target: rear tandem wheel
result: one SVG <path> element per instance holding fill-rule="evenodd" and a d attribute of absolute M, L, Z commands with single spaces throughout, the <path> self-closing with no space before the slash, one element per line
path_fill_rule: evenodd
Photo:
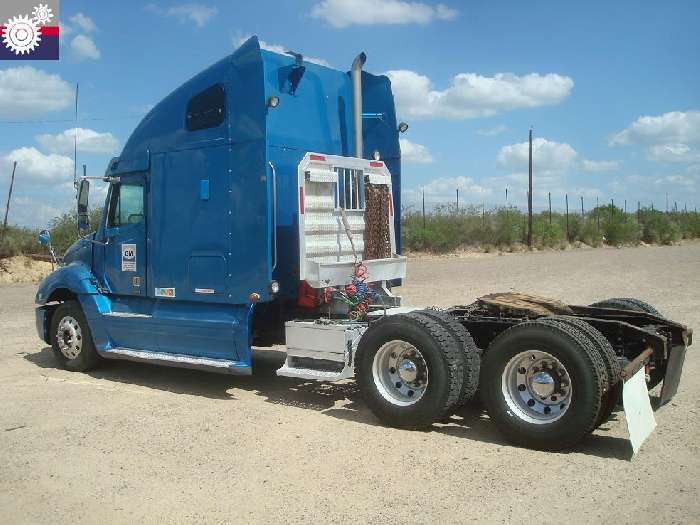
<path fill-rule="evenodd" d="M 534 320 L 518 324 L 501 333 L 491 344 L 485 353 L 481 369 L 481 392 L 488 414 L 500 431 L 511 441 L 532 448 L 546 450 L 559 450 L 573 446 L 594 429 L 600 415 L 603 394 L 608 385 L 606 369 L 602 357 L 580 329 L 565 323 L 552 320 Z"/>
<path fill-rule="evenodd" d="M 361 394 L 370 409 L 385 424 L 399 428 L 424 428 L 446 417 L 458 401 L 463 382 L 462 356 L 455 339 L 435 320 L 424 316 L 412 314 L 398 314 L 384 317 L 372 323 L 363 335 L 359 343 L 355 362 L 357 383 Z"/>

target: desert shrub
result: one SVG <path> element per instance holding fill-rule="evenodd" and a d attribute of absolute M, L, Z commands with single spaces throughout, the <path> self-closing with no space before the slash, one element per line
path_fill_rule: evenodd
<path fill-rule="evenodd" d="M 53 219 L 49 227 L 52 243 L 57 255 L 61 255 L 79 238 L 76 212 L 66 212 L 61 215 Z M 102 211 L 101 207 L 90 211 L 90 228 L 93 232 L 98 227 Z"/>
<path fill-rule="evenodd" d="M 37 232 L 28 228 L 13 226 L 8 225 L 7 229 L 4 234 L 0 233 L 0 237 L 2 237 L 2 241 L 0 245 L 0 257 L 9 257 L 22 254 L 39 253 L 43 252 L 41 245 L 37 242 Z M 0 229 L 3 227 L 0 222 Z"/>
<path fill-rule="evenodd" d="M 652 243 L 669 244 L 679 241 L 682 236 L 681 228 L 678 223 L 672 220 L 671 215 L 657 211 L 644 210 L 643 221 L 642 237 L 645 242 Z"/>

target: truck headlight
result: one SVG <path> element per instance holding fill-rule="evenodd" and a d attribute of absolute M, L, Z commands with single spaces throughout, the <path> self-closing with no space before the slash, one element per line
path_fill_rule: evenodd
<path fill-rule="evenodd" d="M 270 289 L 273 294 L 275 294 L 279 293 L 280 287 L 279 283 L 276 281 L 272 281 L 270 285 Z"/>

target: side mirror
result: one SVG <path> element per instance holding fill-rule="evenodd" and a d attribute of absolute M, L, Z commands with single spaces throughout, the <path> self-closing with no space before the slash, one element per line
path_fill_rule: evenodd
<path fill-rule="evenodd" d="M 38 239 L 39 243 L 43 246 L 47 246 L 51 256 L 52 268 L 52 272 L 57 262 L 57 260 L 54 249 L 51 243 L 51 236 L 49 230 L 45 229 L 39 232 Z"/>
<path fill-rule="evenodd" d="M 38 236 L 38 242 L 43 246 L 50 246 L 51 240 L 50 232 L 49 231 L 45 229 L 40 232 Z"/>
<path fill-rule="evenodd" d="M 86 179 L 82 179 L 80 183 L 78 191 L 77 209 L 78 219 L 78 229 L 81 234 L 85 232 L 89 229 L 89 217 L 88 213 L 89 193 L 89 181 Z"/>

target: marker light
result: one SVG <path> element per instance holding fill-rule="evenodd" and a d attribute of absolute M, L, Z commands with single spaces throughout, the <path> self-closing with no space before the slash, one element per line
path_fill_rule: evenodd
<path fill-rule="evenodd" d="M 267 103 L 268 107 L 272 108 L 276 108 L 279 104 L 279 97 L 273 95 L 268 98 Z"/>
<path fill-rule="evenodd" d="M 275 294 L 279 293 L 280 289 L 280 286 L 278 282 L 276 281 L 272 281 L 270 287 L 272 293 Z"/>
<path fill-rule="evenodd" d="M 378 150 L 374 150 L 372 154 L 372 158 L 376 161 L 378 161 L 381 159 L 380 154 Z"/>
<path fill-rule="evenodd" d="M 405 133 L 408 129 L 408 124 L 404 122 L 400 122 L 398 126 L 398 131 L 401 133 Z"/>

